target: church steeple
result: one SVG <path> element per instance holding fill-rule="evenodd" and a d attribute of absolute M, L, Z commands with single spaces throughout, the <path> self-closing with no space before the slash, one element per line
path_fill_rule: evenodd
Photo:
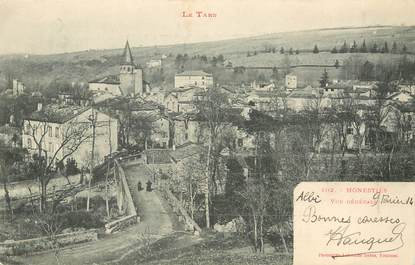
<path fill-rule="evenodd" d="M 123 54 L 122 59 L 121 65 L 134 65 L 133 57 L 132 54 L 128 40 L 127 39 Z"/>

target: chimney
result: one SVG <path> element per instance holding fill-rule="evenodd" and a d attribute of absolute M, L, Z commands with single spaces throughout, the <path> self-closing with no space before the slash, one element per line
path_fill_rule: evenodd
<path fill-rule="evenodd" d="M 42 111 L 43 106 L 41 102 L 39 102 L 37 106 L 37 111 Z"/>

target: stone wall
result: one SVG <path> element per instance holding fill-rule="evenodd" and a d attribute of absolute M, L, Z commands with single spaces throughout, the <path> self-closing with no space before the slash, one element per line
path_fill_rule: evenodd
<path fill-rule="evenodd" d="M 136 216 L 138 215 L 128 215 L 130 216 L 126 216 L 114 221 L 105 224 L 105 233 L 109 234 L 123 229 L 138 222 L 139 222 L 139 217 Z"/>
<path fill-rule="evenodd" d="M 193 220 L 187 212 L 185 208 L 181 205 L 180 201 L 171 193 L 171 191 L 166 188 L 160 189 L 160 190 L 163 196 L 170 205 L 175 213 L 179 216 L 179 220 L 184 221 L 186 230 L 189 230 L 195 232 L 201 232 L 202 230 L 198 224 Z"/>
<path fill-rule="evenodd" d="M 96 241 L 98 238 L 98 234 L 97 229 L 90 229 L 92 230 L 62 234 L 57 235 L 53 238 L 49 237 L 43 237 L 24 240 L 15 241 L 11 241 L 0 243 L 0 255 L 19 255 L 28 254 L 58 247 L 63 247 L 68 245 L 86 242 L 92 241 Z"/>

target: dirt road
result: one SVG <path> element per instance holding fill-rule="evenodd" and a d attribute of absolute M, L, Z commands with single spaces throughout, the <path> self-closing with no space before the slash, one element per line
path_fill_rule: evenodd
<path fill-rule="evenodd" d="M 148 172 L 143 164 L 134 166 L 125 167 L 125 172 L 138 213 L 141 218 L 141 222 L 122 231 L 112 235 L 107 235 L 97 241 L 71 246 L 63 249 L 59 252 L 58 256 L 62 264 L 68 265 L 91 264 L 102 264 L 108 261 L 116 259 L 128 252 L 138 248 L 140 245 L 140 240 L 144 234 L 146 235 L 151 234 L 153 238 L 159 238 L 172 232 L 174 228 L 180 227 L 172 216 L 171 212 L 158 195 L 156 191 L 148 192 L 145 189 L 145 184 L 148 180 Z M 26 264 L 58 264 L 53 252 L 49 251 L 44 253 L 26 257 L 14 257 L 13 260 Z M 144 190 L 138 192 L 137 187 L 138 180 L 143 183 Z"/>

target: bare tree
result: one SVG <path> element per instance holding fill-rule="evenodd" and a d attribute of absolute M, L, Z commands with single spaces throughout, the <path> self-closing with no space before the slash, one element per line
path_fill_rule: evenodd
<path fill-rule="evenodd" d="M 32 163 L 32 169 L 37 176 L 37 179 L 39 183 L 40 203 L 39 207 L 41 212 L 46 209 L 47 195 L 47 187 L 50 180 L 55 176 L 55 165 L 64 161 L 74 153 L 78 149 L 80 145 L 84 143 L 91 138 L 89 127 L 89 123 L 81 121 L 75 118 L 61 125 L 57 134 L 60 138 L 59 144 L 54 148 L 51 149 L 46 143 L 47 135 L 52 135 L 52 128 L 46 119 L 43 121 L 26 120 L 25 125 L 26 133 L 34 144 L 34 151 L 36 152 Z"/>
<path fill-rule="evenodd" d="M 229 107 L 229 102 L 227 98 L 227 95 L 216 88 L 210 88 L 206 93 L 204 99 L 197 102 L 196 105 L 198 112 L 202 120 L 206 125 L 208 129 L 208 149 L 206 163 L 205 177 L 206 181 L 205 202 L 206 227 L 210 227 L 209 199 L 210 185 L 210 181 L 216 186 L 216 166 L 218 163 L 218 153 L 215 145 L 215 141 L 218 137 L 223 129 L 226 125 L 226 114 Z"/>

